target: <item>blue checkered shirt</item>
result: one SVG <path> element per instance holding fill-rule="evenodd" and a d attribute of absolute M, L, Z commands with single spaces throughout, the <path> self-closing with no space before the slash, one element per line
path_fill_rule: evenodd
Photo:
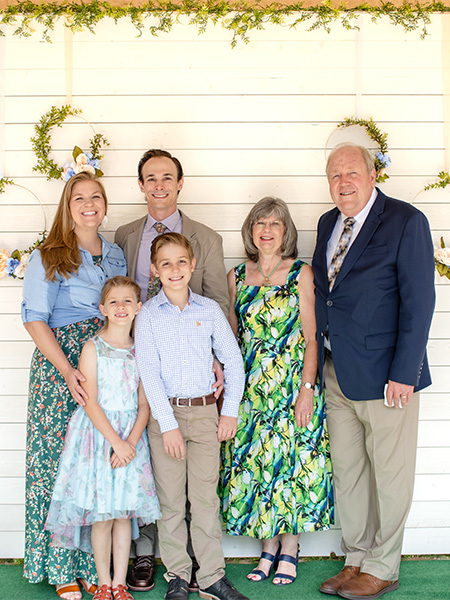
<path fill-rule="evenodd" d="M 237 342 L 229 324 L 217 302 L 189 291 L 189 301 L 182 311 L 169 301 L 162 289 L 156 296 L 145 303 L 136 319 L 135 338 L 136 360 L 139 374 L 154 418 L 158 421 L 162 433 L 179 427 L 168 398 L 173 397 L 192 398 L 210 394 L 216 379 L 212 371 L 214 354 L 223 365 L 225 381 L 224 403 L 220 414 L 237 418 L 240 400 L 243 394 L 245 377 L 242 357 Z"/>

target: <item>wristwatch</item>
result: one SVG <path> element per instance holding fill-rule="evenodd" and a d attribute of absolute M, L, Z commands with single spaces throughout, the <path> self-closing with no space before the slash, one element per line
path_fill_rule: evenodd
<path fill-rule="evenodd" d="M 315 385 L 310 382 L 301 382 L 301 387 L 305 387 L 307 389 L 313 389 Z"/>

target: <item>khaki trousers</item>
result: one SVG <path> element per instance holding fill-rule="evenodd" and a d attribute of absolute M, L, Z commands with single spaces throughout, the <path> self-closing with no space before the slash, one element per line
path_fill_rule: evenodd
<path fill-rule="evenodd" d="M 327 425 L 329 430 L 335 494 L 337 507 L 342 529 L 342 548 L 346 555 L 346 565 L 360 566 L 362 571 L 387 581 L 398 580 L 404 529 L 412 501 L 415 469 L 419 406 L 419 394 L 415 393 L 409 405 L 403 409 L 384 407 L 384 399 L 367 401 L 352 401 L 345 397 L 338 384 L 331 355 L 327 352 L 324 373 Z"/>
<path fill-rule="evenodd" d="M 189 582 L 191 576 L 192 562 L 187 550 L 187 530 L 185 518 L 186 502 L 186 490 L 191 509 L 191 517 L 190 530 L 193 549 L 200 567 L 197 573 L 197 580 L 201 589 L 208 587 L 224 576 L 225 563 L 222 548 L 222 534 L 219 516 L 219 499 L 217 493 L 219 470 L 219 453 L 220 445 L 217 438 L 218 416 L 216 403 L 208 406 L 190 407 L 174 407 L 174 413 L 186 445 L 186 457 L 183 461 L 172 458 L 164 451 L 162 435 L 158 423 L 151 414 L 148 427 L 152 466 L 156 489 L 161 507 L 162 517 L 158 522 L 159 542 L 161 558 L 168 571 L 166 578 L 170 579 L 175 575 Z"/>

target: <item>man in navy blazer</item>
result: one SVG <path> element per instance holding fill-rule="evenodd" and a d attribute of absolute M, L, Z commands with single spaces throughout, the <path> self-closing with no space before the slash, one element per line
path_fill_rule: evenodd
<path fill-rule="evenodd" d="M 404 528 L 411 504 L 414 480 L 419 404 L 419 391 L 431 383 L 426 347 L 435 302 L 433 246 L 426 217 L 410 204 L 388 197 L 375 187 L 376 174 L 372 157 L 365 148 L 351 144 L 341 144 L 331 152 L 327 164 L 327 175 L 331 196 L 337 207 L 320 217 L 313 261 L 316 291 L 316 308 L 319 372 L 325 387 L 327 419 L 329 429 L 337 507 L 342 529 L 342 548 L 346 555 L 346 563 L 340 573 L 321 584 L 321 592 L 353 600 L 373 599 L 397 588 Z M 350 240 L 343 253 L 344 259 L 334 278 L 329 269 L 348 217 L 354 217 Z"/>

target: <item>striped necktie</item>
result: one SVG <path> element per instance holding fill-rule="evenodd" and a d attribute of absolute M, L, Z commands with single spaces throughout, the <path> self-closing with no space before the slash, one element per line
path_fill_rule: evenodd
<path fill-rule="evenodd" d="M 337 276 L 341 268 L 349 247 L 349 243 L 352 235 L 353 227 L 356 221 L 353 217 L 349 217 L 344 220 L 344 227 L 340 237 L 329 267 L 328 272 L 329 291 L 332 291 Z"/>
<path fill-rule="evenodd" d="M 147 296 L 147 300 L 157 295 L 161 288 L 161 285 L 159 277 L 156 277 L 150 269 L 149 281 L 148 286 Z M 157 232 L 157 237 L 165 232 L 169 228 L 161 222 L 154 222 L 153 226 Z"/>

